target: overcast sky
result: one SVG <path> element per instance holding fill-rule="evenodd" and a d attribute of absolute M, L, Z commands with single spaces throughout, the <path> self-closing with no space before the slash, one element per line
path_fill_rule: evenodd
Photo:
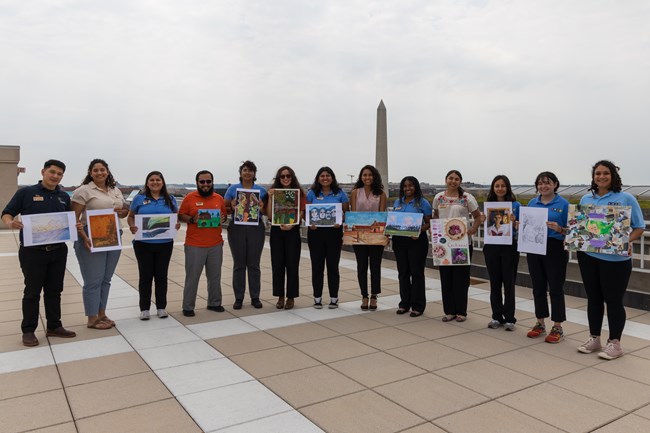
<path fill-rule="evenodd" d="M 506 173 L 514 183 L 532 183 L 538 171 L 553 170 L 563 184 L 589 182 L 591 164 L 605 157 L 619 164 L 625 184 L 650 184 L 650 4 L 647 0 L 465 1 L 404 0 L 394 1 L 260 0 L 256 1 L 136 0 L 87 1 L 73 0 L 0 0 L 0 145 L 19 145 L 25 173 L 18 178 L 21 185 L 39 180 L 43 160 L 57 157 L 68 164 L 64 185 L 78 184 L 92 158 L 106 158 L 117 181 L 127 184 L 143 183 L 147 171 L 162 170 L 168 182 L 192 182 L 197 170 L 213 170 L 217 182 L 237 181 L 239 163 L 247 158 L 257 162 L 259 182 L 270 182 L 278 167 L 286 163 L 295 168 L 302 183 L 311 182 L 320 166 L 331 165 L 340 181 L 349 181 L 365 163 L 374 163 L 376 108 L 382 98 L 387 108 L 390 182 L 397 182 L 405 175 L 440 184 L 449 169 L 460 169 L 466 181 L 490 182 L 495 174 Z"/>

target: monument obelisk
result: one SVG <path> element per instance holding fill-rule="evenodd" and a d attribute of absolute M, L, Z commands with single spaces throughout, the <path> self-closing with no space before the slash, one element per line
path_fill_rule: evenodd
<path fill-rule="evenodd" d="M 382 99 L 377 109 L 376 140 L 376 157 L 375 166 L 381 175 L 385 192 L 389 197 L 388 180 L 388 165 L 387 142 L 387 132 L 386 109 Z"/>

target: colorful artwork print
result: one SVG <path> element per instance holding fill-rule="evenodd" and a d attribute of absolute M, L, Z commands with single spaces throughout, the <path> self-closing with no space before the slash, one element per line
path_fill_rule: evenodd
<path fill-rule="evenodd" d="M 628 256 L 629 236 L 632 231 L 631 222 L 631 207 L 624 206 L 570 205 L 568 219 L 568 232 L 565 238 L 565 249 L 572 251 L 580 251 Z"/>
<path fill-rule="evenodd" d="M 423 218 L 423 213 L 395 212 L 387 212 L 386 228 L 384 234 L 389 235 L 398 236 L 417 237 L 420 235 Z"/>
<path fill-rule="evenodd" d="M 546 255 L 547 237 L 547 231 L 548 211 L 546 208 L 526 207 L 520 207 L 519 237 L 518 242 L 518 252 Z"/>
<path fill-rule="evenodd" d="M 77 232 L 74 212 L 57 212 L 55 213 L 50 213 L 26 215 L 21 215 L 21 219 L 23 224 L 23 246 L 29 246 L 45 245 L 77 240 Z"/>
<path fill-rule="evenodd" d="M 221 226 L 221 216 L 220 218 L 221 210 L 219 209 L 199 209 L 196 218 L 198 228 L 216 228 Z"/>
<path fill-rule="evenodd" d="M 88 233 L 91 243 L 91 252 L 97 252 L 115 250 L 121 249 L 121 237 L 119 231 L 120 227 L 117 215 L 113 209 L 105 209 L 103 210 L 91 210 L 87 211 L 87 223 Z"/>
<path fill-rule="evenodd" d="M 346 212 L 345 217 L 345 222 L 343 225 L 343 245 L 387 245 L 388 239 L 384 234 L 387 217 L 387 212 Z"/>
<path fill-rule="evenodd" d="M 274 189 L 272 196 L 272 225 L 296 225 L 300 223 L 300 191 L 297 189 Z"/>
<path fill-rule="evenodd" d="M 512 210 L 512 202 L 484 202 L 484 209 L 485 218 L 484 227 L 484 243 L 489 244 L 512 245 L 513 227 L 514 218 Z"/>
<path fill-rule="evenodd" d="M 169 239 L 174 239 L 176 232 L 177 214 L 143 214 L 141 215 L 135 215 L 135 223 L 138 229 L 135 235 L 135 240 Z"/>
<path fill-rule="evenodd" d="M 332 203 L 328 204 L 306 204 L 306 225 L 308 226 L 312 225 L 324 227 L 330 227 L 336 225 L 341 225 L 343 217 L 342 212 L 342 207 L 341 203 Z"/>
<path fill-rule="evenodd" d="M 467 234 L 467 218 L 454 218 L 444 219 L 430 219 L 431 248 L 433 263 L 436 266 L 470 265 L 469 240 Z"/>
<path fill-rule="evenodd" d="M 237 225 L 258 225 L 260 217 L 260 191 L 252 189 L 242 189 L 238 188 L 236 191 L 236 203 L 234 213 L 234 223 Z"/>

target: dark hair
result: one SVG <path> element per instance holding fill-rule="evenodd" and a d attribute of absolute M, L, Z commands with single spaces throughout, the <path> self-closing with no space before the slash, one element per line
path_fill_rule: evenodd
<path fill-rule="evenodd" d="M 59 168 L 60 168 L 64 173 L 66 169 L 66 165 L 62 162 L 58 160 L 53 159 L 49 159 L 44 163 L 43 168 L 43 169 L 47 169 L 51 166 L 55 166 Z"/>
<path fill-rule="evenodd" d="M 490 189 L 488 193 L 486 201 L 493 202 L 498 200 L 495 192 L 494 191 L 494 186 L 497 181 L 501 180 L 505 183 L 506 187 L 506 193 L 504 197 L 504 201 L 516 202 L 516 196 L 512 191 L 511 184 L 508 177 L 505 175 L 496 175 L 491 184 Z"/>
<path fill-rule="evenodd" d="M 284 188 L 281 182 L 281 173 L 286 170 L 289 171 L 292 178 L 289 187 L 293 189 L 302 189 L 300 184 L 293 169 L 286 165 L 279 168 L 276 173 L 274 179 L 273 177 L 273 182 L 270 188 L 276 189 L 280 188 Z"/>
<path fill-rule="evenodd" d="M 445 181 L 451 174 L 455 174 L 460 178 L 461 184 L 463 179 L 463 178 L 461 173 L 457 170 L 450 170 L 445 176 Z M 463 196 L 465 192 L 463 188 L 459 184 L 458 189 L 459 197 L 461 197 Z"/>
<path fill-rule="evenodd" d="M 174 214 L 177 210 L 173 204 L 173 202 L 168 192 L 166 187 L 166 183 L 163 174 L 159 171 L 151 171 L 146 177 L 145 184 L 143 190 L 145 196 L 153 198 L 150 190 L 148 185 L 148 181 L 150 177 L 155 175 L 160 177 L 163 183 L 160 193 L 163 197 L 168 207 Z"/>
<path fill-rule="evenodd" d="M 399 188 L 399 199 L 403 204 L 404 192 L 404 188 L 405 182 L 409 181 L 413 184 L 415 189 L 414 194 L 414 198 L 419 207 L 419 205 L 423 196 L 421 188 L 418 179 L 413 176 L 406 176 L 401 180 Z"/>
<path fill-rule="evenodd" d="M 94 159 L 89 163 L 87 174 L 82 183 L 84 185 L 85 185 L 93 181 L 93 180 L 90 174 L 94 165 L 98 164 L 102 164 L 108 171 L 108 175 L 106 179 L 106 186 L 109 188 L 113 188 L 116 186 L 116 182 L 113 176 L 107 163 L 102 159 Z"/>
<path fill-rule="evenodd" d="M 557 191 L 560 185 L 560 183 L 556 175 L 553 173 L 549 171 L 545 171 L 537 175 L 535 180 L 535 184 L 536 192 L 538 191 L 537 184 L 542 180 L 546 179 L 552 182 L 557 184 L 555 188 L 554 187 L 554 192 L 558 192 Z"/>
<path fill-rule="evenodd" d="M 330 167 L 324 166 L 319 169 L 315 177 L 314 182 L 310 188 L 317 196 L 321 193 L 322 187 L 319 181 L 319 176 L 324 172 L 328 172 L 332 178 L 332 182 L 330 188 L 334 194 L 338 194 L 340 190 L 336 177 L 333 171 Z"/>
<path fill-rule="evenodd" d="M 360 171 L 356 183 L 354 184 L 354 188 L 363 188 L 364 184 L 362 180 L 362 175 L 364 170 L 370 170 L 373 177 L 373 181 L 371 186 L 372 194 L 376 196 L 380 196 L 384 191 L 381 175 L 378 170 L 374 166 L 370 165 L 365 165 Z"/>
<path fill-rule="evenodd" d="M 255 163 L 249 160 L 247 160 L 243 162 L 239 168 L 239 174 L 240 174 L 239 178 L 240 184 L 242 181 L 241 172 L 245 167 L 252 171 L 256 174 L 257 170 Z M 254 181 L 258 180 L 257 179 L 255 175 L 253 177 L 253 181 Z"/>
<path fill-rule="evenodd" d="M 614 192 L 620 192 L 622 189 L 622 180 L 619 173 L 619 167 L 612 162 L 608 160 L 600 160 L 593 165 L 591 175 L 591 185 L 589 191 L 595 193 L 599 190 L 597 186 L 593 179 L 595 174 L 596 168 L 601 165 L 606 167 L 610 170 L 611 176 L 611 184 L 610 189 Z"/>
<path fill-rule="evenodd" d="M 195 182 L 198 183 L 199 177 L 199 176 L 204 174 L 208 174 L 211 176 L 211 180 L 214 180 L 213 175 L 210 171 L 206 170 L 202 170 L 198 172 L 195 177 Z"/>

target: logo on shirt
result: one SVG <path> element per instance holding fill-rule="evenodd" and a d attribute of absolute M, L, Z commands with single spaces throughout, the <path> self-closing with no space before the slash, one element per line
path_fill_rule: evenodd
<path fill-rule="evenodd" d="M 620 202 L 608 202 L 608 205 L 613 206 L 622 206 L 622 203 Z"/>
<path fill-rule="evenodd" d="M 550 208 L 550 210 L 551 210 L 558 213 L 563 213 L 563 209 L 561 208 Z"/>

